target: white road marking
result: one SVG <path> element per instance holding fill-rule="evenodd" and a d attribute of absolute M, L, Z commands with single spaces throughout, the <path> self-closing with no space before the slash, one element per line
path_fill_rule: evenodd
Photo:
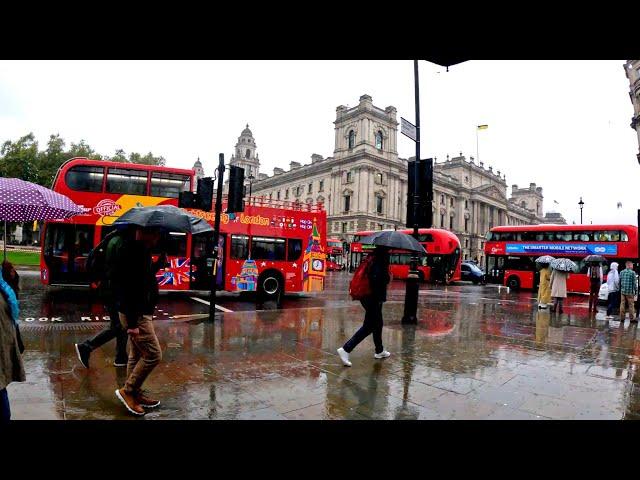
<path fill-rule="evenodd" d="M 209 305 L 210 305 L 210 302 L 200 298 L 196 297 L 190 297 L 191 299 L 204 304 Z M 216 308 L 224 312 L 229 312 L 233 313 L 233 311 L 219 305 L 215 305 L 215 309 Z"/>

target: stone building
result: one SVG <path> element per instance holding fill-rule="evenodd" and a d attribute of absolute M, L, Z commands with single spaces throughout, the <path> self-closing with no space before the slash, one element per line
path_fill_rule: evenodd
<path fill-rule="evenodd" d="M 324 203 L 328 217 L 328 235 L 350 242 L 357 231 L 406 228 L 407 168 L 409 159 L 399 158 L 397 151 L 398 124 L 396 107 L 390 106 L 383 109 L 374 106 L 370 95 L 362 95 L 356 107 L 338 106 L 336 110 L 334 151 L 331 157 L 313 154 L 310 163 L 290 162 L 288 170 L 276 166 L 271 176 L 259 172 L 259 163 L 254 140 L 248 125 L 241 135 L 231 162 L 253 172 L 252 196 L 285 202 Z M 461 154 L 456 157 L 434 162 L 434 183 L 433 226 L 453 231 L 460 238 L 464 258 L 482 261 L 484 242 L 487 231 L 494 226 L 503 225 L 535 224 L 542 222 L 543 202 L 542 188 L 532 182 L 527 189 L 512 185 L 511 197 L 507 195 L 506 175 L 471 158 L 467 158 Z"/>
<path fill-rule="evenodd" d="M 630 86 L 630 99 L 633 105 L 634 113 L 631 123 L 631 127 L 637 132 L 639 148 L 639 151 L 637 155 L 638 162 L 640 163 L 640 60 L 628 60 L 624 66 L 626 75 L 629 80 Z"/>
<path fill-rule="evenodd" d="M 195 177 L 193 187 L 193 192 L 195 193 L 197 189 L 197 180 L 204 177 L 205 176 L 203 167 L 199 158 L 199 156 L 197 160 L 192 167 L 195 172 Z"/>

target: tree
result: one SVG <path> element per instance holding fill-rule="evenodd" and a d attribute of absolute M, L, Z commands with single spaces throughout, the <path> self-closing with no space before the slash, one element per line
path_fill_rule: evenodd
<path fill-rule="evenodd" d="M 125 151 L 122 149 L 117 149 L 114 156 L 110 158 L 111 161 L 120 162 L 128 162 L 128 160 Z"/>
<path fill-rule="evenodd" d="M 154 155 L 150 152 L 143 156 L 138 153 L 131 153 L 128 160 L 132 163 L 163 166 L 167 163 L 163 156 L 158 157 L 152 156 Z"/>
<path fill-rule="evenodd" d="M 67 153 L 68 158 L 79 157 L 84 157 L 92 159 L 102 160 L 103 157 L 92 149 L 82 138 L 78 144 L 72 143 L 70 149 Z"/>
<path fill-rule="evenodd" d="M 65 141 L 61 138 L 59 134 L 54 135 L 50 135 L 46 150 L 39 153 L 39 167 L 37 183 L 46 187 L 52 188 L 54 178 L 58 170 L 63 163 L 70 158 L 64 150 L 65 146 Z"/>
<path fill-rule="evenodd" d="M 15 142 L 5 141 L 0 150 L 0 175 L 4 177 L 19 178 L 27 181 L 38 182 L 38 144 L 32 132 Z"/>

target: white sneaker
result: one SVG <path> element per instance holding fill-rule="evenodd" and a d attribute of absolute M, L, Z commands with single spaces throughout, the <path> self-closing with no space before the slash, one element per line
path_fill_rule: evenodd
<path fill-rule="evenodd" d="M 611 319 L 615 318 L 615 317 L 611 315 L 608 315 L 604 318 L 607 319 Z"/>
<path fill-rule="evenodd" d="M 383 352 L 374 354 L 374 358 L 377 359 L 387 358 L 391 356 L 390 352 L 383 350 Z"/>
<path fill-rule="evenodd" d="M 342 348 L 337 349 L 337 353 L 338 353 L 341 360 L 344 365 L 350 367 L 352 366 L 352 364 L 349 360 L 349 353 L 347 352 L 341 347 Z"/>

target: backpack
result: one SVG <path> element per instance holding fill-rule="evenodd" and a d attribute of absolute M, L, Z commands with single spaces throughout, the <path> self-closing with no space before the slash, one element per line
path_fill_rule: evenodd
<path fill-rule="evenodd" d="M 89 252 L 86 262 L 86 270 L 92 283 L 100 283 L 106 279 L 106 254 L 108 243 L 120 233 L 116 229 L 105 236 L 98 245 Z"/>
<path fill-rule="evenodd" d="M 367 255 L 360 264 L 355 271 L 349 287 L 349 293 L 353 300 L 360 300 L 371 295 L 372 293 L 368 275 L 371 265 L 373 262 L 373 255 Z"/>

